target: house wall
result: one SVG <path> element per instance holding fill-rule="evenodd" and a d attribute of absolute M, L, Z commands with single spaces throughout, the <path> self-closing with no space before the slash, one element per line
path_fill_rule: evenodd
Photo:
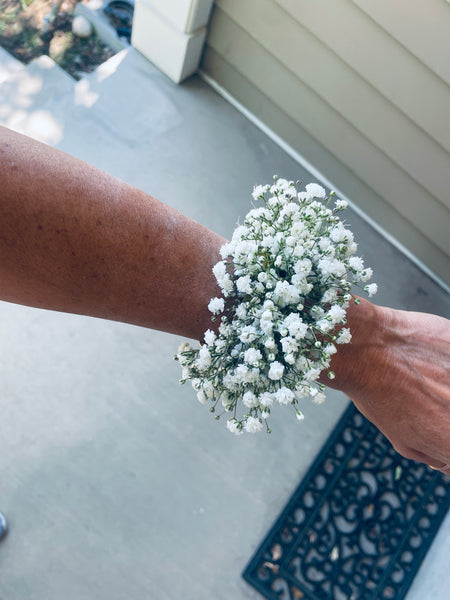
<path fill-rule="evenodd" d="M 216 0 L 210 24 L 201 68 L 257 117 L 319 170 L 340 190 L 443 280 L 450 283 L 450 16 L 450 3 L 445 0 L 304 0 Z"/>

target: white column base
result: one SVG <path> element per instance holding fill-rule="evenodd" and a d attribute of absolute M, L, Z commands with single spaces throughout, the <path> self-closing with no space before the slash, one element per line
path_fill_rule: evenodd
<path fill-rule="evenodd" d="M 135 0 L 134 16 L 131 42 L 134 47 L 163 72 L 171 78 L 175 83 L 179 83 L 186 78 L 196 72 L 199 63 L 206 34 L 206 23 L 212 3 L 207 1 L 208 11 L 204 3 L 188 2 L 180 0 L 162 1 L 163 10 L 155 8 L 156 0 Z M 185 11 L 175 12 L 170 10 L 180 3 L 185 5 Z"/>

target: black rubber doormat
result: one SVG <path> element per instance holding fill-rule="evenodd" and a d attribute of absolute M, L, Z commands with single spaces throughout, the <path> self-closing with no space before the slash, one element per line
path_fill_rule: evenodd
<path fill-rule="evenodd" d="M 310 469 L 243 573 L 243 578 L 269 600 L 403 600 L 450 505 L 450 479 L 422 464 L 406 460 L 394 451 L 387 439 L 350 404 Z"/>

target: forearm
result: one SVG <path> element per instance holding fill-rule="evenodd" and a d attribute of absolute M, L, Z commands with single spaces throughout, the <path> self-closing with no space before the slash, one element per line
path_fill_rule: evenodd
<path fill-rule="evenodd" d="M 141 325 L 199 339 L 211 321 L 207 308 L 208 300 L 219 292 L 211 268 L 219 258 L 219 249 L 224 241 L 221 237 L 144 193 L 97 169 L 61 152 L 2 128 L 0 134 L 0 297 L 4 300 L 49 309 L 83 314 Z"/>

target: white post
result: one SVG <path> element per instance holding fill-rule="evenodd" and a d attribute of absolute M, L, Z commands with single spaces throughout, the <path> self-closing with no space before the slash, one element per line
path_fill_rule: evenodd
<path fill-rule="evenodd" d="M 175 82 L 179 83 L 197 70 L 206 34 L 206 28 L 213 0 L 135 0 L 134 16 L 132 34 L 132 45 Z"/>

